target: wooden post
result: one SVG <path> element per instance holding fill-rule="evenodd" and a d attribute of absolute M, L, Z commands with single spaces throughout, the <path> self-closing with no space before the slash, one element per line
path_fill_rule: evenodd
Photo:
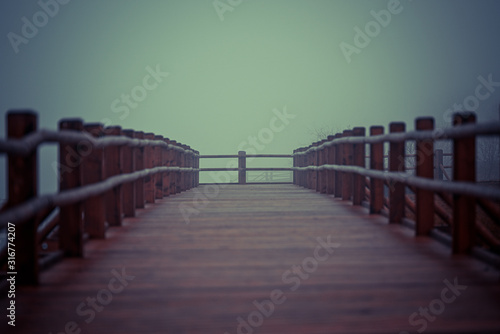
<path fill-rule="evenodd" d="M 184 190 L 188 190 L 190 189 L 189 184 L 190 177 L 190 173 L 186 172 L 184 172 L 184 179 L 183 186 Z M 187 168 L 191 167 L 190 166 L 190 159 L 191 155 L 190 154 L 186 152 L 184 155 L 184 166 Z M 188 150 L 190 147 L 187 145 L 183 145 L 184 150 Z"/>
<path fill-rule="evenodd" d="M 439 149 L 435 150 L 435 164 L 434 162 L 435 168 L 434 175 L 435 179 L 439 180 L 443 180 L 443 171 L 441 168 L 442 165 L 443 167 L 443 161 L 444 161 L 443 157 L 444 157 L 442 149 Z"/>
<path fill-rule="evenodd" d="M 241 184 L 246 184 L 246 151 L 239 151 L 238 154 L 238 183 Z"/>
<path fill-rule="evenodd" d="M 315 151 L 314 164 L 315 166 L 319 167 L 322 163 L 322 149 L 319 148 L 323 142 L 322 140 L 317 142 L 317 150 Z M 321 179 L 320 181 L 321 173 L 318 169 L 315 172 L 315 181 L 313 185 L 313 189 L 317 192 L 319 192 L 320 185 Z"/>
<path fill-rule="evenodd" d="M 90 238 L 105 239 L 106 223 L 105 198 L 102 194 L 88 198 L 84 203 L 85 219 L 84 225 L 86 233 L 88 233 Z M 104 159 L 103 155 L 104 151 L 102 147 L 92 147 L 92 150 L 88 156 L 83 160 L 83 184 L 86 185 L 101 182 L 104 178 Z M 84 125 L 84 131 L 96 138 L 102 137 L 104 134 L 102 123 L 89 123 Z"/>
<path fill-rule="evenodd" d="M 194 151 L 193 158 L 193 168 L 198 168 L 198 151 L 196 150 L 192 150 Z M 193 188 L 196 188 L 198 185 L 198 172 L 194 171 L 193 174 Z"/>
<path fill-rule="evenodd" d="M 293 168 L 298 167 L 297 164 L 298 156 L 294 155 L 297 153 L 298 149 L 294 149 L 293 152 L 293 159 L 292 166 L 295 167 Z M 292 183 L 295 185 L 297 185 L 297 175 L 296 170 L 293 170 L 292 175 Z"/>
<path fill-rule="evenodd" d="M 197 168 L 197 159 L 196 150 L 194 150 L 194 154 L 192 156 L 193 160 L 193 164 L 192 166 L 193 168 Z M 197 172 L 194 171 L 192 175 L 193 175 L 193 188 L 197 187 L 197 182 L 196 178 L 197 176 Z"/>
<path fill-rule="evenodd" d="M 302 178 L 303 172 L 302 172 L 298 170 L 296 172 L 296 181 L 298 186 L 303 186 L 302 183 Z M 301 167 L 303 166 L 302 162 L 303 160 L 303 156 L 302 154 L 298 154 L 296 158 L 296 165 L 297 167 Z M 298 153 L 302 152 L 302 148 L 298 148 L 297 150 L 297 154 Z"/>
<path fill-rule="evenodd" d="M 172 195 L 177 193 L 177 188 L 176 184 L 177 180 L 177 172 L 172 172 L 170 175 L 170 189 L 169 193 Z M 170 156 L 170 166 L 174 167 L 178 166 L 178 161 L 177 157 L 178 155 L 178 151 L 174 149 L 172 149 Z M 171 140 L 170 144 L 174 146 L 176 146 L 176 142 L 175 140 Z"/>
<path fill-rule="evenodd" d="M 335 186 L 335 171 L 333 170 L 328 170 L 327 173 L 327 187 L 326 192 L 329 194 L 334 194 Z M 335 145 L 331 145 L 326 149 L 328 150 L 327 155 L 327 164 L 334 165 L 335 163 Z M 334 134 L 327 137 L 328 141 L 333 141 L 335 138 Z"/>
<path fill-rule="evenodd" d="M 83 201 L 60 207 L 59 241 L 60 247 L 64 252 L 66 256 L 77 257 L 83 257 L 84 252 L 83 241 L 83 236 L 84 232 L 83 225 Z M 83 184 L 83 178 L 82 167 L 83 157 L 77 144 L 61 142 L 59 146 L 59 161 L 61 164 L 66 163 L 70 164 L 72 170 L 66 173 L 61 174 L 60 178 L 59 187 L 60 192 L 81 187 Z M 59 130 L 66 130 L 83 131 L 83 121 L 80 119 L 62 119 L 59 123 Z"/>
<path fill-rule="evenodd" d="M 192 150 L 195 152 L 192 155 L 192 168 L 198 168 L 196 167 L 197 161 L 196 150 Z M 196 177 L 197 173 L 194 171 L 193 170 L 192 177 L 192 188 L 198 187 L 197 186 L 196 181 Z"/>
<path fill-rule="evenodd" d="M 334 182 L 335 186 L 334 191 L 334 197 L 341 197 L 342 195 L 342 173 L 338 171 L 333 172 L 335 176 L 335 180 Z M 335 164 L 337 165 L 341 165 L 343 157 L 342 158 L 343 151 L 342 144 L 336 144 L 335 146 L 334 144 L 335 150 Z M 342 134 L 340 133 L 335 134 L 335 139 L 341 138 Z"/>
<path fill-rule="evenodd" d="M 145 208 L 145 191 L 144 178 L 141 178 L 135 181 L 136 203 L 136 208 Z M 136 171 L 142 171 L 145 167 L 145 146 L 141 146 L 136 148 L 135 159 L 136 160 L 135 165 Z M 144 131 L 138 131 L 133 135 L 137 139 L 144 139 Z"/>
<path fill-rule="evenodd" d="M 306 188 L 308 187 L 308 183 L 309 173 L 306 169 L 305 171 L 301 172 L 301 183 L 302 187 Z M 307 167 L 308 165 L 309 153 L 303 153 L 305 154 L 301 155 L 301 166 L 303 167 Z M 311 147 L 309 146 L 301 148 L 302 152 L 305 152 Z"/>
<path fill-rule="evenodd" d="M 342 173 L 342 200 L 350 200 L 352 195 L 352 173 Z M 352 144 L 344 143 L 342 146 L 342 165 L 347 166 L 351 166 L 353 161 Z M 344 130 L 342 136 L 346 138 L 352 136 L 352 130 Z"/>
<path fill-rule="evenodd" d="M 326 184 L 325 179 L 326 170 L 322 170 L 317 173 L 316 191 L 321 193 L 325 193 L 326 191 Z M 320 166 L 326 164 L 326 155 L 327 149 L 328 148 L 324 147 L 317 151 L 317 165 Z M 327 140 L 328 139 L 323 139 L 319 144 L 319 145 L 323 145 Z"/>
<path fill-rule="evenodd" d="M 318 171 L 316 170 L 312 170 L 311 173 L 311 178 L 310 189 L 315 190 L 316 190 L 317 181 L 318 177 Z M 311 161 L 310 165 L 317 166 L 318 166 L 318 161 L 319 151 L 314 149 L 311 153 Z M 320 141 L 318 141 L 313 143 L 313 147 L 316 148 L 320 145 Z"/>
<path fill-rule="evenodd" d="M 310 189 L 312 184 L 313 172 L 314 171 L 308 170 L 306 172 L 306 188 Z M 310 151 L 306 153 L 306 167 L 313 165 L 313 153 L 314 152 Z M 308 146 L 306 151 L 310 149 L 315 144 L 312 144 Z"/>
<path fill-rule="evenodd" d="M 190 188 L 190 181 L 191 173 L 187 172 L 184 172 L 184 190 L 189 190 Z M 191 157 L 192 155 L 186 152 L 184 155 L 184 159 L 185 163 L 184 164 L 187 168 L 191 167 Z M 185 144 L 183 148 L 186 150 L 190 150 L 190 146 Z"/>
<path fill-rule="evenodd" d="M 382 179 L 370 178 L 370 214 L 377 214 L 381 212 L 383 206 L 384 196 L 384 184 Z M 384 143 L 378 143 L 370 144 L 370 169 L 375 170 L 383 171 L 384 167 L 383 153 Z M 370 129 L 370 135 L 373 136 L 380 135 L 384 133 L 384 126 L 371 126 Z"/>
<path fill-rule="evenodd" d="M 27 221 L 15 221 L 9 222 L 15 225 L 16 241 L 16 265 L 14 269 L 8 269 L 7 272 L 14 270 L 17 272 L 16 284 L 25 285 L 37 285 L 39 281 L 38 246 L 36 218 L 32 218 Z M 37 150 L 33 150 L 28 156 L 23 156 L 12 154 L 8 154 L 7 170 L 8 190 L 8 201 L 5 208 L 11 208 L 37 196 Z M 32 111 L 9 111 L 7 114 L 7 135 L 8 139 L 20 139 L 29 134 L 37 131 L 37 114 Z M 67 172 L 61 168 L 59 172 L 61 174 Z"/>
<path fill-rule="evenodd" d="M 429 235 L 434 226 L 434 192 L 417 188 L 416 191 L 416 235 Z M 429 178 L 433 179 L 434 172 L 433 159 L 433 139 L 428 139 L 426 140 L 416 140 L 416 173 L 417 177 Z M 417 131 L 432 130 L 434 129 L 434 119 L 430 117 L 416 119 L 415 127 Z"/>
<path fill-rule="evenodd" d="M 145 188 L 145 197 L 146 203 L 155 203 L 155 175 L 149 175 L 144 178 Z M 154 151 L 154 147 L 148 144 L 145 148 L 145 168 L 150 169 L 154 167 L 155 158 Z M 153 140 L 155 135 L 152 133 L 144 133 L 144 139 L 149 140 Z"/>
<path fill-rule="evenodd" d="M 129 183 L 123 184 L 122 188 L 123 194 L 123 205 L 124 213 L 125 217 L 135 217 L 135 206 L 136 200 L 135 185 L 134 181 Z M 132 173 L 136 171 L 136 165 L 135 167 L 136 160 L 135 155 L 137 150 L 130 146 L 122 146 L 123 156 L 123 162 L 122 173 Z M 123 131 L 123 135 L 130 138 L 134 138 L 134 130 L 128 129 Z"/>
<path fill-rule="evenodd" d="M 182 174 L 184 174 L 180 171 L 176 173 L 176 184 L 175 182 L 176 188 L 176 193 L 181 193 L 182 191 Z M 176 151 L 176 155 L 177 165 L 179 167 L 184 167 L 184 153 L 181 151 Z M 178 142 L 177 145 L 178 147 L 182 148 L 182 143 Z"/>
<path fill-rule="evenodd" d="M 199 156 L 200 152 L 198 151 L 196 151 L 196 168 L 198 169 L 200 168 L 199 161 Z M 197 171 L 196 174 L 196 187 L 200 186 L 199 185 L 199 171 Z"/>
<path fill-rule="evenodd" d="M 302 175 L 303 173 L 301 171 L 297 170 L 296 173 L 296 181 L 298 186 L 302 186 Z M 296 158 L 296 166 L 298 167 L 302 167 L 302 163 L 303 155 L 299 154 Z M 298 148 L 297 150 L 297 154 L 298 153 L 302 152 L 302 148 Z"/>
<path fill-rule="evenodd" d="M 353 194 L 353 205 L 361 205 L 365 195 L 365 177 L 361 175 L 355 174 L 352 175 L 353 181 L 352 180 Z M 365 146 L 364 142 L 359 144 L 354 144 L 352 149 L 353 151 L 353 160 L 352 165 L 364 168 L 365 166 Z M 366 131 L 364 127 L 354 127 L 352 133 L 353 137 L 364 137 Z"/>
<path fill-rule="evenodd" d="M 469 253 L 475 244 L 475 208 L 476 202 L 474 197 L 454 194 L 453 199 L 453 237 L 452 242 L 454 254 L 460 254 Z M 453 180 L 465 182 L 476 182 L 476 140 L 475 136 L 464 138 L 455 138 L 453 146 L 454 159 Z M 472 111 L 454 114 L 453 125 L 458 127 L 465 124 L 471 124 L 476 123 L 476 116 Z"/>
<path fill-rule="evenodd" d="M 107 220 L 110 226 L 121 226 L 123 217 L 122 186 L 120 185 L 115 187 L 106 194 L 106 214 Z M 122 149 L 118 146 L 108 146 L 104 148 L 105 166 L 105 178 L 121 174 L 122 162 Z M 121 127 L 117 126 L 106 127 L 105 132 L 106 136 L 121 136 Z"/>
<path fill-rule="evenodd" d="M 156 174 L 155 175 L 155 198 L 158 199 L 162 199 L 163 197 L 163 173 L 158 173 Z M 162 155 L 163 147 L 159 145 L 155 145 L 154 148 L 154 167 L 158 167 L 162 166 Z M 163 141 L 163 136 L 159 135 L 154 136 L 154 140 L 159 141 Z"/>
<path fill-rule="evenodd" d="M 185 149 L 188 150 L 185 154 L 185 167 L 189 168 L 192 167 L 191 163 L 192 154 L 188 152 L 191 148 L 189 145 L 185 145 Z M 185 172 L 185 177 L 184 181 L 185 185 L 185 190 L 187 190 L 191 189 L 191 172 Z"/>
<path fill-rule="evenodd" d="M 169 186 L 170 182 L 169 178 L 170 176 L 170 172 L 166 172 L 164 173 L 163 174 L 163 196 L 168 198 L 169 194 Z M 169 157 L 170 151 L 167 147 L 163 147 L 162 152 L 162 166 L 169 167 L 170 163 Z M 168 145 L 170 141 L 169 138 L 164 138 L 163 141 Z"/>
<path fill-rule="evenodd" d="M 192 189 L 194 186 L 194 172 L 189 172 L 189 188 L 187 189 Z M 194 168 L 194 155 L 195 154 L 191 153 L 189 155 L 189 166 L 190 168 Z M 190 150 L 192 150 L 193 151 L 191 147 L 189 146 L 188 146 Z"/>
<path fill-rule="evenodd" d="M 316 147 L 317 148 L 314 152 L 314 166 L 319 167 L 321 163 L 321 154 L 322 156 L 321 149 L 319 149 L 319 147 L 322 143 L 322 141 L 318 141 Z M 311 188 L 317 192 L 319 191 L 320 176 L 320 172 L 321 171 L 318 170 L 314 171 L 314 182 Z"/>
<path fill-rule="evenodd" d="M 181 187 L 181 191 L 185 191 L 186 189 L 186 185 L 187 173 L 183 172 L 180 173 L 181 177 L 181 182 L 180 180 Z M 181 152 L 181 159 L 182 167 L 188 167 L 187 162 L 187 153 L 184 151 L 185 152 Z M 181 148 L 182 148 L 185 150 L 187 147 L 185 144 L 181 144 Z"/>
<path fill-rule="evenodd" d="M 389 181 L 389 223 L 401 223 L 403 218 L 405 215 L 405 185 L 399 182 L 395 182 Z M 394 172 L 405 172 L 405 142 L 390 142 L 389 159 L 389 171 Z M 405 123 L 399 122 L 394 122 L 389 124 L 389 133 L 400 133 L 405 132 Z"/>
<path fill-rule="evenodd" d="M 187 189 L 187 185 L 188 173 L 184 172 L 181 172 L 181 191 L 186 191 Z M 189 167 L 188 162 L 188 156 L 187 152 L 183 151 L 181 156 L 182 158 L 182 167 Z M 188 146 L 183 144 L 181 146 L 185 151 L 188 147 Z"/>
<path fill-rule="evenodd" d="M 321 182 L 320 193 L 324 193 L 325 194 L 327 193 L 328 183 L 328 174 L 329 174 L 327 169 L 325 169 L 321 171 Z M 323 148 L 322 153 L 322 163 L 320 164 L 324 165 L 328 164 L 328 156 L 330 151 L 330 147 L 328 146 Z M 327 139 L 332 137 L 328 136 L 324 141 L 325 143 L 329 141 L 329 139 Z"/>
<path fill-rule="evenodd" d="M 318 167 L 322 164 L 322 151 L 323 150 L 318 147 L 321 146 L 323 142 L 323 140 L 317 142 L 317 148 L 318 148 L 315 152 L 314 164 Z M 320 190 L 321 177 L 321 173 L 318 169 L 315 172 L 315 181 L 313 185 L 313 189 L 317 192 L 321 191 Z"/>

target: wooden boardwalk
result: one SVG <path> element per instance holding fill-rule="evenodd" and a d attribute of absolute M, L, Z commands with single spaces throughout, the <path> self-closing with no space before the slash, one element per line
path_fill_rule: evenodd
<path fill-rule="evenodd" d="M 368 214 L 366 209 L 292 185 L 231 185 L 220 189 L 213 186 L 203 186 L 159 201 L 145 210 L 139 210 L 135 218 L 125 219 L 124 226 L 109 228 L 107 241 L 93 240 L 87 242 L 85 259 L 65 259 L 42 274 L 40 287 L 18 287 L 16 295 L 16 330 L 2 320 L 0 333 L 81 333 L 147 333 L 288 333 L 394 333 L 407 332 L 446 333 L 500 332 L 500 271 L 467 256 L 450 256 L 451 250 L 431 238 L 416 237 L 410 229 L 397 225 L 388 225 L 384 217 Z M 194 209 L 187 225 L 184 218 L 190 207 Z M 214 197 L 207 200 L 200 198 L 199 193 L 206 193 Z M 1 309 L 6 309 L 6 298 L 1 299 Z"/>

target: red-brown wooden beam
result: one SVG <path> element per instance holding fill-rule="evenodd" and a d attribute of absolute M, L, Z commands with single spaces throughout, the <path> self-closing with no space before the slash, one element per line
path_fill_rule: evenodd
<path fill-rule="evenodd" d="M 380 179 L 370 178 L 370 214 L 377 214 L 381 212 L 383 205 L 384 201 L 384 181 Z M 382 171 L 384 167 L 383 155 L 383 151 L 384 143 L 374 143 L 370 145 L 370 169 Z M 384 130 L 383 126 L 371 126 L 370 129 L 370 135 L 373 136 L 384 134 Z"/>
<path fill-rule="evenodd" d="M 14 268 L 8 268 L 8 272 L 17 271 L 16 284 L 23 285 L 37 285 L 39 282 L 39 274 L 37 232 L 36 220 L 33 218 L 25 222 L 17 221 L 8 222 L 15 225 L 15 237 L 16 263 Z M 26 156 L 20 156 L 12 154 L 8 154 L 7 168 L 8 184 L 8 200 L 5 208 L 11 208 L 37 196 L 37 151 L 35 150 Z M 6 116 L 7 120 L 7 135 L 8 139 L 20 139 L 29 134 L 37 131 L 37 114 L 32 111 L 26 111 L 9 111 Z M 59 174 L 65 172 L 64 167 L 60 166 Z"/>
<path fill-rule="evenodd" d="M 145 188 L 145 197 L 146 203 L 155 203 L 155 175 L 149 175 L 144 178 Z M 154 147 L 150 145 L 145 147 L 145 168 L 149 169 L 154 167 L 155 156 L 154 153 Z M 145 133 L 143 137 L 147 140 L 154 140 L 154 133 Z"/>
<path fill-rule="evenodd" d="M 246 152 L 244 151 L 239 151 L 238 154 L 238 170 L 239 168 L 238 175 L 238 183 L 241 184 L 246 184 L 246 171 L 242 169 L 246 168 Z"/>
<path fill-rule="evenodd" d="M 105 198 L 103 194 L 99 195 L 88 198 L 84 203 L 85 217 L 84 225 L 86 233 L 88 233 L 90 238 L 105 239 L 106 223 Z M 92 146 L 90 154 L 85 159 L 83 162 L 83 184 L 85 185 L 97 183 L 103 181 L 104 177 L 104 165 L 103 148 Z M 96 138 L 102 137 L 104 133 L 102 123 L 89 123 L 84 125 L 84 131 Z"/>
<path fill-rule="evenodd" d="M 136 205 L 135 203 L 136 208 L 145 208 L 145 185 L 144 178 L 141 178 L 135 181 L 136 197 Z M 137 147 L 135 157 L 136 170 L 140 171 L 141 170 L 145 169 L 145 147 L 144 146 L 140 147 Z M 144 132 L 138 131 L 134 133 L 134 138 L 140 139 L 144 139 Z"/>
<path fill-rule="evenodd" d="M 177 179 L 177 172 L 172 172 L 170 175 L 170 189 L 169 194 L 172 195 L 177 193 L 177 185 L 176 187 Z M 178 151 L 174 149 L 171 150 L 170 159 L 170 166 L 174 167 L 179 166 L 178 157 Z M 175 140 L 171 140 L 170 144 L 176 147 L 177 143 Z"/>
<path fill-rule="evenodd" d="M 181 193 L 183 190 L 182 184 L 183 176 L 182 178 L 182 173 L 180 171 L 176 173 L 176 184 L 175 182 L 176 189 L 176 193 Z M 181 151 L 177 151 L 176 149 L 176 154 L 177 166 L 182 167 L 180 168 L 184 167 L 184 153 Z M 183 143 L 178 142 L 177 145 L 178 147 L 182 148 Z"/>
<path fill-rule="evenodd" d="M 122 224 L 123 214 L 123 204 L 122 185 L 119 185 L 110 190 L 105 196 L 106 200 L 106 214 L 107 220 L 110 226 L 119 226 Z M 105 167 L 105 178 L 121 174 L 122 162 L 122 150 L 120 146 L 113 145 L 105 147 L 104 151 Z M 121 127 L 117 126 L 106 127 L 105 132 L 105 136 L 119 136 L 122 134 Z"/>
<path fill-rule="evenodd" d="M 350 200 L 352 195 L 352 173 L 342 173 L 342 200 Z M 348 143 L 344 143 L 342 146 L 342 165 L 347 166 L 351 166 L 353 161 L 352 144 Z M 343 137 L 348 137 L 352 136 L 352 130 L 344 130 L 342 136 Z"/>
<path fill-rule="evenodd" d="M 59 242 L 61 250 L 63 250 L 66 256 L 77 257 L 83 257 L 84 253 L 84 249 L 83 206 L 83 202 L 78 202 L 60 207 L 59 220 Z M 74 189 L 81 187 L 83 184 L 82 162 L 83 164 L 84 155 L 78 144 L 61 142 L 59 146 L 59 164 L 69 164 L 71 170 L 65 173 L 61 173 L 59 181 L 59 191 Z M 59 123 L 59 130 L 71 130 L 80 132 L 83 131 L 83 123 L 82 119 L 62 119 Z"/>
<path fill-rule="evenodd" d="M 170 179 L 169 181 L 170 174 L 169 172 L 165 172 L 164 174 L 163 172 L 163 196 L 165 197 L 169 196 L 169 187 Z M 170 166 L 169 155 L 170 155 L 170 151 L 167 147 L 163 147 L 162 152 L 162 165 L 166 167 Z M 170 142 L 169 138 L 164 138 L 163 141 L 167 144 L 171 143 Z"/>
<path fill-rule="evenodd" d="M 434 192 L 417 188 L 416 191 L 416 235 L 429 235 L 434 226 Z M 433 155 L 434 145 L 432 139 L 416 140 L 416 176 L 433 179 L 434 175 L 434 159 Z M 434 119 L 430 117 L 426 117 L 422 118 L 416 118 L 415 127 L 417 131 L 432 130 L 434 129 Z"/>
<path fill-rule="evenodd" d="M 365 177 L 361 175 L 353 174 L 352 177 L 353 205 L 361 205 L 365 195 Z M 353 144 L 353 165 L 360 167 L 365 167 L 365 143 Z M 365 127 L 354 127 L 352 133 L 352 135 L 356 137 L 364 137 L 366 133 Z"/>
<path fill-rule="evenodd" d="M 475 198 L 470 196 L 454 194 L 453 199 L 453 215 L 452 246 L 454 254 L 460 254 L 469 253 L 475 244 L 476 229 L 475 228 Z M 454 139 L 453 148 L 454 157 L 453 166 L 453 181 L 475 182 L 476 178 L 476 170 L 475 166 L 476 162 L 476 140 L 475 136 L 464 138 L 458 138 Z M 476 123 L 476 115 L 471 112 L 462 112 L 464 113 L 455 114 L 453 120 L 453 125 L 457 127 L 466 124 L 471 124 Z"/>
<path fill-rule="evenodd" d="M 338 171 L 335 171 L 335 183 L 334 196 L 337 197 L 341 197 L 342 195 L 342 173 Z M 343 155 L 343 151 L 342 144 L 336 144 L 335 146 L 334 144 L 335 150 L 335 164 L 338 165 L 342 165 Z M 343 137 L 341 133 L 337 133 L 335 136 L 336 139 Z"/>
<path fill-rule="evenodd" d="M 136 199 L 136 191 L 134 182 L 129 183 L 123 184 L 122 188 L 123 196 L 123 208 L 125 217 L 135 217 Z M 137 150 L 130 146 L 122 146 L 123 161 L 122 172 L 125 173 L 131 173 L 135 172 L 136 168 L 135 164 L 136 160 L 135 155 Z M 123 135 L 129 138 L 134 138 L 135 131 L 131 129 L 126 129 L 128 130 L 123 130 Z"/>
<path fill-rule="evenodd" d="M 405 185 L 401 183 L 389 181 L 389 223 L 401 223 L 404 217 L 405 205 Z M 405 172 L 405 141 L 401 142 L 391 142 L 389 145 L 389 171 L 396 172 Z M 394 122 L 389 124 L 389 133 L 400 133 L 405 132 L 405 123 L 399 122 Z"/>
<path fill-rule="evenodd" d="M 163 197 L 163 173 L 157 173 L 155 176 L 155 198 L 158 199 L 162 199 Z M 155 145 L 154 148 L 154 167 L 158 167 L 162 166 L 162 154 L 163 148 L 159 145 Z M 161 141 L 163 141 L 163 136 L 159 135 L 154 136 L 154 140 Z"/>
<path fill-rule="evenodd" d="M 328 170 L 327 173 L 327 186 L 326 193 L 329 194 L 334 194 L 335 190 L 335 171 L 333 170 Z M 327 157 L 327 164 L 331 165 L 335 164 L 335 145 L 331 145 L 326 149 L 328 150 Z M 335 139 L 335 135 L 331 135 L 327 138 L 329 142 Z"/>
<path fill-rule="evenodd" d="M 319 170 L 318 177 L 318 183 L 317 181 L 318 186 L 316 190 L 321 193 L 326 193 L 327 181 L 326 183 L 327 177 L 327 170 L 325 169 L 320 171 Z M 319 160 L 318 165 L 320 166 L 326 164 L 327 164 L 327 157 L 328 149 L 327 147 L 323 147 L 319 152 Z M 321 145 L 327 142 L 328 140 L 329 139 L 325 139 L 321 141 Z"/>

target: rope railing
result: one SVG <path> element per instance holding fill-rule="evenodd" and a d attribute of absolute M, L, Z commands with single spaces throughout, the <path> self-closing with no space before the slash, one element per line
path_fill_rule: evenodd
<path fill-rule="evenodd" d="M 87 143 L 96 148 L 100 148 L 110 146 L 122 146 L 126 145 L 132 147 L 158 146 L 188 154 L 199 155 L 195 151 L 170 144 L 165 143 L 164 141 L 158 140 L 135 139 L 119 136 L 111 136 L 99 138 L 95 138 L 89 134 L 68 130 L 55 131 L 55 130 L 40 129 L 40 130 L 21 139 L 0 140 L 0 153 L 14 154 L 24 156 L 28 155 L 40 145 L 44 143 L 56 143 L 79 144 L 83 142 Z"/>
<path fill-rule="evenodd" d="M 292 167 L 292 170 L 301 171 L 320 171 L 329 170 L 357 174 L 362 176 L 400 183 L 435 192 L 446 192 L 468 196 L 473 196 L 487 198 L 494 200 L 500 200 L 500 188 L 482 186 L 475 183 L 467 182 L 448 182 L 419 177 L 407 173 L 399 172 L 393 172 L 372 170 L 360 167 L 352 166 L 325 165 L 320 166 Z"/>
<path fill-rule="evenodd" d="M 101 182 L 55 193 L 39 196 L 25 202 L 11 209 L 8 209 L 0 213 L 0 229 L 6 227 L 8 221 L 24 221 L 34 216 L 39 212 L 53 206 L 64 206 L 82 201 L 88 198 L 105 193 L 115 187 L 126 183 L 133 182 L 141 178 L 164 172 L 195 172 L 200 169 L 194 168 L 170 167 L 156 167 L 152 169 L 147 169 L 129 174 L 123 174 L 111 177 Z"/>
<path fill-rule="evenodd" d="M 0 211 L 0 229 L 11 223 L 15 225 L 16 235 L 16 268 L 19 284 L 37 284 L 39 278 L 40 242 L 39 237 L 49 235 L 57 225 L 58 248 L 67 256 L 82 257 L 84 253 L 84 241 L 87 235 L 91 238 L 105 238 L 107 226 L 121 226 L 124 217 L 134 217 L 137 209 L 145 208 L 147 203 L 154 203 L 158 199 L 185 191 L 199 185 L 199 153 L 188 146 L 158 135 L 128 129 L 124 130 L 117 126 L 104 127 L 101 123 L 85 123 L 80 119 L 61 119 L 58 131 L 48 130 L 37 130 L 37 113 L 30 111 L 15 111 L 7 113 L 7 140 L 0 140 L 0 152 L 7 155 L 8 198 L 6 204 Z M 58 160 L 53 163 L 59 182 L 59 192 L 38 197 L 37 185 L 38 169 L 37 148 L 43 143 L 56 143 L 59 147 Z M 41 212 L 50 211 L 57 207 L 59 211 L 56 219 L 52 221 L 39 234 L 38 227 Z M 6 259 L 0 258 L 0 264 Z M 1 249 L 0 254 L 6 255 Z"/>
<path fill-rule="evenodd" d="M 200 172 L 205 172 L 226 171 L 224 172 L 237 171 L 238 173 L 238 184 L 247 184 L 247 171 L 292 171 L 292 167 L 247 167 L 246 160 L 248 158 L 293 158 L 293 155 L 287 154 L 247 154 L 246 151 L 239 151 L 237 155 L 232 154 L 228 155 L 202 155 L 198 157 L 201 159 L 209 159 L 232 158 L 238 158 L 238 167 L 227 167 L 223 168 L 219 167 L 208 167 L 199 169 Z M 278 183 L 276 182 L 265 182 L 268 183 Z M 281 183 L 291 183 L 289 182 L 278 182 Z"/>
<path fill-rule="evenodd" d="M 373 136 L 371 137 L 344 137 L 327 141 L 320 145 L 311 147 L 304 151 L 292 153 L 295 156 L 304 155 L 313 151 L 316 151 L 324 149 L 333 145 L 344 144 L 371 144 L 387 142 L 397 143 L 412 140 L 433 140 L 454 139 L 465 138 L 473 136 L 485 135 L 498 135 L 500 132 L 500 122 L 493 122 L 491 123 L 465 125 L 458 128 L 448 128 L 424 131 L 414 131 L 402 133 L 397 133 Z"/>
<path fill-rule="evenodd" d="M 388 208 L 388 218 L 390 223 L 401 223 L 405 218 L 406 196 L 406 188 L 411 188 L 415 194 L 415 207 L 414 205 L 416 235 L 430 235 L 434 227 L 435 211 L 434 194 L 452 194 L 452 253 L 469 253 L 476 244 L 476 232 L 484 234 L 483 224 L 476 228 L 476 202 L 480 199 L 482 204 L 500 200 L 500 187 L 476 184 L 476 149 L 475 144 L 477 136 L 500 136 L 500 122 L 492 122 L 485 124 L 476 124 L 476 117 L 474 113 L 465 112 L 454 114 L 454 128 L 434 129 L 434 118 L 418 118 L 415 122 L 415 131 L 405 132 L 406 124 L 397 122 L 389 123 L 389 133 L 384 135 L 384 128 L 380 126 L 372 126 L 367 137 L 365 128 L 358 127 L 338 133 L 311 145 L 294 150 L 293 155 L 294 184 L 347 200 L 351 200 L 354 205 L 361 205 L 366 195 L 365 178 L 368 178 L 369 189 L 368 204 L 370 212 L 376 214 L 381 213 L 385 204 Z M 442 173 L 442 149 L 435 157 L 434 142 L 440 140 L 453 140 L 453 176 L 447 176 L 451 181 L 434 180 Z M 407 174 L 406 159 L 406 141 L 415 140 L 415 175 Z M 388 170 L 384 171 L 384 143 L 389 143 Z M 367 147 L 369 151 L 369 162 L 365 160 Z M 498 221 L 500 217 L 492 216 L 492 219 Z M 438 214 L 445 215 L 442 209 Z M 497 211 L 487 210 L 489 214 Z"/>

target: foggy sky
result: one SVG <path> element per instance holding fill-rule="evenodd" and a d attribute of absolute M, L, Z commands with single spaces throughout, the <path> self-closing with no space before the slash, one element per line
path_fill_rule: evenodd
<path fill-rule="evenodd" d="M 41 4 L 36 1 L 0 1 L 0 112 L 0 137 L 5 138 L 5 115 L 7 110 L 28 108 L 39 111 L 39 127 L 54 129 L 62 117 L 81 117 L 87 122 L 101 122 L 163 135 L 189 145 L 204 154 L 236 154 L 239 149 L 250 150 L 249 136 L 265 138 L 256 148 L 259 153 L 288 153 L 317 139 L 311 132 L 315 129 L 328 128 L 336 131 L 355 126 L 387 125 L 392 121 L 405 121 L 412 130 L 414 117 L 433 115 L 438 125 L 445 126 L 449 120 L 449 109 L 466 101 L 476 109 L 480 122 L 499 118 L 500 86 L 492 84 L 485 88 L 486 81 L 500 82 L 500 19 L 500 2 L 493 0 L 401 0 L 399 4 L 394 0 L 242 0 L 220 0 L 216 10 L 213 0 L 63 0 L 54 8 L 54 0 L 42 0 Z M 54 149 L 42 148 L 41 156 L 42 191 L 55 191 L 55 179 L 50 164 L 56 157 Z M 5 198 L 5 162 L 1 159 L 0 197 Z M 36 21 L 39 26 L 36 32 L 26 27 Z M 277 114 L 283 115 L 285 109 L 290 116 L 282 120 Z M 43 6 L 52 15 L 40 14 Z"/>

